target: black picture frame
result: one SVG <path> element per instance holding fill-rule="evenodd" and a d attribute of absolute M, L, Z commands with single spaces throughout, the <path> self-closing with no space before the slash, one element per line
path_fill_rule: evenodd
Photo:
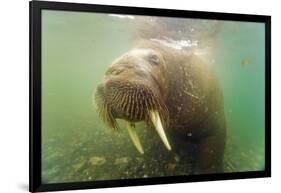
<path fill-rule="evenodd" d="M 263 15 L 250 15 L 244 14 L 222 13 L 194 11 L 162 9 L 135 7 L 113 6 L 86 4 L 57 2 L 37 1 L 29 1 L 30 21 L 30 78 L 30 127 L 30 165 L 29 192 L 69 190 L 81 189 L 98 188 L 118 187 L 127 186 L 145 185 L 205 181 L 253 178 L 267 177 L 271 177 L 271 17 Z M 212 19 L 220 20 L 239 21 L 260 22 L 265 24 L 265 81 L 265 129 L 265 171 L 256 171 L 229 173 L 194 175 L 184 176 L 162 177 L 139 179 L 111 180 L 92 182 L 59 183 L 55 184 L 42 184 L 41 179 L 41 11 L 46 9 L 51 10 L 61 10 L 104 13 L 137 15 L 162 16 L 189 18 Z"/>

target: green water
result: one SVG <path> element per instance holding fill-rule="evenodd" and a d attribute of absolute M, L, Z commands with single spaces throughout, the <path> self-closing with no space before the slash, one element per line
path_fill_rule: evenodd
<path fill-rule="evenodd" d="M 102 79 L 109 64 L 117 57 L 132 47 L 136 38 L 129 24 L 130 18 L 124 19 L 103 14 L 57 11 L 43 11 L 42 20 L 42 179 L 43 183 L 51 183 L 136 178 L 140 178 L 177 175 L 188 175 L 191 167 L 187 162 L 179 164 L 175 157 L 169 154 L 155 132 L 147 129 L 141 123 L 137 125 L 137 130 L 145 151 L 144 156 L 138 153 L 129 138 L 128 134 L 124 128 L 118 135 L 111 132 L 99 119 L 93 105 L 93 93 L 98 84 Z M 223 22 L 212 43 L 212 54 L 207 57 L 217 74 L 224 94 L 225 110 L 227 122 L 227 142 L 225 156 L 225 172 L 263 170 L 264 164 L 264 59 L 264 25 L 259 23 L 235 22 Z"/>

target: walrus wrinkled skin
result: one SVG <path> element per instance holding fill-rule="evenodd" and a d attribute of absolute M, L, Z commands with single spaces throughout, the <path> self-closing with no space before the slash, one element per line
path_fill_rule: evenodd
<path fill-rule="evenodd" d="M 148 127 L 154 127 L 157 131 L 167 149 L 176 154 L 183 160 L 191 159 L 192 165 L 193 173 L 218 173 L 223 172 L 223 160 L 225 144 L 226 128 L 224 113 L 223 96 L 217 79 L 208 65 L 207 65 L 195 55 L 186 51 L 177 50 L 153 41 L 142 41 L 129 51 L 118 58 L 111 64 L 107 70 L 103 80 L 98 87 L 95 96 L 95 100 L 98 112 L 103 121 L 110 127 L 117 130 L 119 127 L 115 119 L 125 119 L 129 124 L 129 133 L 135 145 L 140 153 L 144 153 L 140 142 L 134 130 L 134 123 L 140 121 L 145 121 Z"/>

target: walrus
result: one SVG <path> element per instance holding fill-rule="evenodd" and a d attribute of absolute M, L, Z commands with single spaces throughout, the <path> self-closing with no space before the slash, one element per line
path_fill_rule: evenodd
<path fill-rule="evenodd" d="M 127 128 L 132 141 L 138 151 L 143 155 L 144 151 L 135 129 L 135 122 L 144 121 L 148 128 L 154 128 L 157 132 L 163 143 L 169 152 L 175 152 L 182 160 L 192 157 L 192 173 L 216 173 L 223 172 L 223 161 L 226 133 L 226 126 L 224 114 L 223 95 L 218 80 L 209 65 L 193 53 L 168 47 L 152 40 L 146 40 L 138 43 L 130 50 L 113 61 L 108 68 L 103 79 L 97 88 L 94 97 L 98 113 L 100 117 L 109 128 L 116 130 L 120 129 L 116 119 L 124 119 L 127 123 Z"/>

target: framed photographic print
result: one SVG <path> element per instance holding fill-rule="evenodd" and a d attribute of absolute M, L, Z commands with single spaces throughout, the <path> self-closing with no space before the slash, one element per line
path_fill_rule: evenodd
<path fill-rule="evenodd" d="M 222 13 L 163 9 L 127 7 L 39 1 L 30 1 L 30 192 L 94 188 L 119 187 L 123 186 L 233 179 L 267 177 L 271 176 L 271 142 L 270 105 L 271 89 L 270 76 L 271 55 L 270 16 Z"/>

